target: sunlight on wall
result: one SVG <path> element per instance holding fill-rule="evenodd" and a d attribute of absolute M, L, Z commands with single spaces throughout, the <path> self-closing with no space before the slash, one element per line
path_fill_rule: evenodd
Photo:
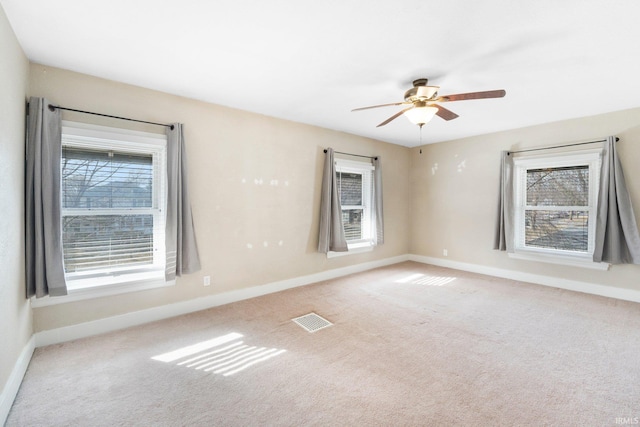
<path fill-rule="evenodd" d="M 409 283 L 422 285 L 433 286 L 442 286 L 448 284 L 457 279 L 454 277 L 449 277 L 429 276 L 422 274 L 414 274 L 395 281 L 395 283 Z"/>
<path fill-rule="evenodd" d="M 280 349 L 245 345 L 241 339 L 244 335 L 237 333 L 230 333 L 210 340 L 205 341 L 152 357 L 153 360 L 161 361 L 166 363 L 177 362 L 176 365 L 221 375 L 228 376 L 241 372 L 249 367 L 277 356 L 287 351 Z"/>

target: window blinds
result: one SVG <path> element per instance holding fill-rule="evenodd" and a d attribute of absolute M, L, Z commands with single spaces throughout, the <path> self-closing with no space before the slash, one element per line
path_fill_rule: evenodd
<path fill-rule="evenodd" d="M 589 165 L 579 165 L 578 166 L 536 169 L 527 169 L 526 174 L 525 240 L 527 246 L 583 252 L 588 252 L 589 204 Z"/>
<path fill-rule="evenodd" d="M 154 249 L 154 217 L 157 210 L 157 202 L 154 198 L 153 184 L 154 168 L 152 154 L 135 154 L 102 150 L 65 147 L 62 154 L 62 174 L 63 244 L 65 273 L 113 271 L 120 267 L 128 269 L 152 264 Z"/>

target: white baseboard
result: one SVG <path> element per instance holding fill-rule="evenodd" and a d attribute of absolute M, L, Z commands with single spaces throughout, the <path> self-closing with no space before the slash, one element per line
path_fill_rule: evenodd
<path fill-rule="evenodd" d="M 409 260 L 422 263 L 493 276 L 564 289 L 574 291 L 602 296 L 617 299 L 635 302 L 640 302 L 640 291 L 613 287 L 566 279 L 522 272 L 515 270 L 509 270 L 455 261 L 439 258 L 422 256 L 409 254 Z"/>
<path fill-rule="evenodd" d="M 439 258 L 409 254 L 350 266 L 238 290 L 166 305 L 60 328 L 34 333 L 35 347 L 40 347 L 95 335 L 194 312 L 230 303 L 302 286 L 409 260 L 422 263 L 515 280 L 635 302 L 640 302 L 640 291 L 611 287 L 584 282 L 491 267 Z"/>
<path fill-rule="evenodd" d="M 0 395 L 0 426 L 4 425 L 19 389 L 23 378 L 26 372 L 35 348 L 35 340 L 32 336 L 23 349 Z"/>
<path fill-rule="evenodd" d="M 234 302 L 331 279 L 409 260 L 409 255 L 398 256 L 336 269 L 328 270 L 313 274 L 252 287 L 194 299 L 102 319 L 35 333 L 35 346 L 40 347 L 95 335 L 194 312 Z"/>

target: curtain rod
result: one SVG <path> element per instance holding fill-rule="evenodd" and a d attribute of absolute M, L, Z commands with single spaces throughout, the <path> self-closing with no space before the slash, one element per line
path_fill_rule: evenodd
<path fill-rule="evenodd" d="M 349 153 L 343 152 L 334 151 L 334 153 L 339 154 L 341 154 L 351 156 L 366 158 L 377 160 L 378 158 L 377 156 L 373 157 L 374 156 L 368 156 L 356 154 Z M 324 149 L 324 153 L 327 153 L 328 149 Z"/>
<path fill-rule="evenodd" d="M 136 122 L 154 125 L 168 127 L 172 130 L 174 129 L 174 125 L 170 124 L 165 124 L 146 121 L 117 116 L 110 115 L 104 114 L 75 109 L 58 106 L 53 105 L 49 103 L 48 107 L 52 112 L 56 109 L 88 114 L 105 117 Z"/>
<path fill-rule="evenodd" d="M 547 147 L 538 148 L 530 149 L 515 151 L 509 151 L 507 154 L 509 155 L 517 153 L 536 151 L 567 147 L 598 143 L 606 142 L 608 140 L 603 140 L 593 141 L 587 142 L 577 143 Z M 618 142 L 620 138 L 616 137 L 616 142 Z"/>

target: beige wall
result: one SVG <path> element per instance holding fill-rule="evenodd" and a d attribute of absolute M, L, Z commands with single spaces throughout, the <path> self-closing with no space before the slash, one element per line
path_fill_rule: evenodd
<path fill-rule="evenodd" d="M 616 135 L 622 138 L 618 146 L 627 182 L 638 220 L 640 211 L 640 108 L 601 115 L 564 121 L 424 146 L 411 150 L 411 228 L 412 232 L 411 253 L 430 257 L 443 258 L 443 248 L 448 250 L 448 260 L 537 274 L 615 287 L 640 290 L 640 266 L 613 266 L 608 272 L 511 259 L 504 252 L 492 251 L 497 210 L 500 160 L 500 150 L 512 150 L 582 141 L 597 140 L 610 135 Z"/>
<path fill-rule="evenodd" d="M 53 103 L 68 107 L 164 123 L 175 121 L 184 123 L 193 211 L 203 271 L 178 279 L 176 286 L 92 300 L 44 307 L 34 309 L 35 331 L 42 331 L 204 296 L 254 286 L 342 267 L 407 254 L 409 247 L 408 211 L 409 185 L 409 150 L 403 147 L 329 130 L 245 112 L 53 68 L 32 64 L 30 75 L 30 95 L 47 97 Z M 339 151 L 382 156 L 385 196 L 385 244 L 368 253 L 330 259 L 316 252 L 320 187 L 324 147 L 330 146 Z M 110 124 L 104 119 L 64 113 L 62 118 Z M 212 286 L 204 287 L 201 280 L 204 275 L 211 275 Z M 158 127 L 144 130 L 164 132 Z"/>
<path fill-rule="evenodd" d="M 23 196 L 24 180 L 24 149 L 25 106 L 28 80 L 28 61 L 17 41 L 3 10 L 0 5 L 0 184 L 0 357 L 0 391 L 3 389 L 20 354 L 32 335 L 31 309 L 25 296 L 24 283 L 24 200 Z"/>

